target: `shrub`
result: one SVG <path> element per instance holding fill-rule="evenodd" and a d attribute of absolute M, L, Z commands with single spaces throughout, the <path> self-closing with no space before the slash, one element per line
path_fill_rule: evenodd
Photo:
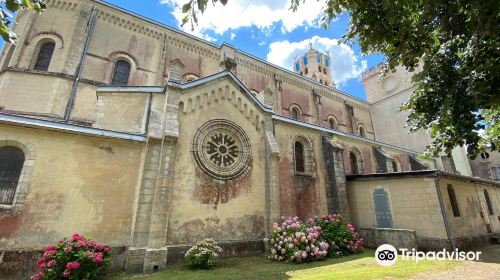
<path fill-rule="evenodd" d="M 329 256 L 336 257 L 358 252 L 362 250 L 363 241 L 356 232 L 354 225 L 346 223 L 345 219 L 339 214 L 333 214 L 327 216 L 325 215 L 320 218 L 314 217 L 308 219 L 307 223 L 302 223 L 298 217 L 289 218 L 281 217 L 281 224 L 274 223 L 272 228 L 273 232 L 271 238 L 264 240 L 270 244 L 270 258 L 277 261 L 291 261 L 300 263 L 306 261 L 323 259 Z"/>
<path fill-rule="evenodd" d="M 328 243 L 321 241 L 319 238 L 322 232 L 319 226 L 312 225 L 308 226 L 300 221 L 298 217 L 290 218 L 282 217 L 282 221 L 281 226 L 274 222 L 272 237 L 269 241 L 271 250 L 270 258 L 277 261 L 288 261 L 301 262 L 313 259 L 321 259 L 327 256 L 329 246 Z"/>
<path fill-rule="evenodd" d="M 110 247 L 99 244 L 90 239 L 78 234 L 74 234 L 71 239 L 60 240 L 58 244 L 46 247 L 42 257 L 36 261 L 39 271 L 30 278 L 33 280 L 71 279 L 83 279 L 87 280 L 98 279 L 103 275 L 104 268 L 111 263 Z"/>
<path fill-rule="evenodd" d="M 324 215 L 320 218 L 316 217 L 307 220 L 310 225 L 318 226 L 322 228 L 322 234 L 321 239 L 330 245 L 329 255 L 333 257 L 342 256 L 354 253 L 357 253 L 363 250 L 363 239 L 360 238 L 355 228 L 352 224 L 346 222 L 344 217 L 340 214 L 332 214 L 328 216 Z"/>
<path fill-rule="evenodd" d="M 199 242 L 188 250 L 185 254 L 185 260 L 188 264 L 192 266 L 197 267 L 207 268 L 213 265 L 215 260 L 223 251 L 213 239 L 206 239 Z"/>

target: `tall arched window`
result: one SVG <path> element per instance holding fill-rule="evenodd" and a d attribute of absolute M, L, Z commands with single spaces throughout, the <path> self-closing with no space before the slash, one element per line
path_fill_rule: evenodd
<path fill-rule="evenodd" d="M 13 204 L 19 179 L 21 174 L 25 158 L 23 151 L 18 148 L 10 146 L 0 147 L 0 204 L 5 205 L 11 205 Z"/>
<path fill-rule="evenodd" d="M 454 217 L 460 217 L 460 212 L 458 203 L 454 189 L 452 185 L 448 183 L 447 188 L 447 189 L 451 205 L 452 206 L 452 210 Z"/>
<path fill-rule="evenodd" d="M 337 129 L 337 124 L 334 118 L 332 117 L 333 118 L 329 118 L 328 122 L 329 124 L 329 128 L 332 129 Z"/>
<path fill-rule="evenodd" d="M 291 117 L 296 120 L 299 120 L 300 114 L 300 112 L 298 108 L 297 107 L 293 107 L 291 111 Z"/>
<path fill-rule="evenodd" d="M 488 191 L 485 188 L 484 193 L 484 195 L 486 203 L 488 209 L 488 213 L 489 215 L 493 215 L 494 214 L 493 209 L 490 198 Z"/>
<path fill-rule="evenodd" d="M 357 164 L 357 156 L 352 150 L 349 155 L 350 159 L 351 173 L 354 174 L 359 174 L 359 172 Z"/>
<path fill-rule="evenodd" d="M 51 41 L 43 43 L 39 50 L 36 62 L 33 69 L 39 71 L 48 71 L 48 70 L 50 63 L 55 47 L 55 43 Z"/>
<path fill-rule="evenodd" d="M 360 152 L 356 147 L 352 147 L 349 152 L 349 157 L 351 170 L 351 174 L 363 174 L 364 172 L 363 162 L 362 157 Z"/>
<path fill-rule="evenodd" d="M 364 127 L 363 126 L 359 126 L 359 133 L 361 137 L 365 138 L 366 136 L 366 132 Z"/>
<path fill-rule="evenodd" d="M 305 165 L 304 148 L 302 144 L 302 143 L 298 142 L 295 142 L 294 155 L 295 153 L 295 170 L 298 172 L 305 172 Z"/>
<path fill-rule="evenodd" d="M 398 169 L 397 162 L 394 160 L 391 161 L 392 167 L 393 172 L 398 172 Z"/>
<path fill-rule="evenodd" d="M 118 60 L 115 64 L 113 76 L 111 85 L 118 86 L 124 86 L 128 85 L 129 75 L 130 77 L 131 64 L 126 61 L 122 60 Z"/>

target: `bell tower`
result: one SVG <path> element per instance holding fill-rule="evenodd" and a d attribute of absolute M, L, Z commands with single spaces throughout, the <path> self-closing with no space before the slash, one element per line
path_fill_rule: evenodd
<path fill-rule="evenodd" d="M 309 51 L 302 56 L 295 58 L 294 63 L 294 72 L 325 85 L 336 88 L 336 84 L 332 81 L 331 70 L 331 59 L 328 51 L 324 53 L 317 50 L 313 49 L 311 42 Z"/>

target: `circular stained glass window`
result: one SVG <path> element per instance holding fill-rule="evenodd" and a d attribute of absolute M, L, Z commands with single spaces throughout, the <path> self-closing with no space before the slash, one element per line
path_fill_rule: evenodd
<path fill-rule="evenodd" d="M 195 134 L 193 141 L 193 151 L 194 158 L 200 168 L 206 173 L 212 177 L 222 180 L 226 180 L 235 179 L 245 174 L 251 163 L 251 147 L 249 139 L 241 127 L 230 121 L 221 119 L 215 119 L 207 122 L 199 128 Z"/>

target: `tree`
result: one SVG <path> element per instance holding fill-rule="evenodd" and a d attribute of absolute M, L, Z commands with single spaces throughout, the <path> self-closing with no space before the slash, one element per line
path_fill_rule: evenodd
<path fill-rule="evenodd" d="M 14 16 L 10 13 L 14 13 L 24 9 L 33 9 L 39 12 L 41 12 L 46 9 L 46 5 L 44 1 L 40 0 L 0 0 L 0 35 L 4 41 L 9 42 L 15 44 L 17 36 L 10 28 L 9 26 Z"/>
<path fill-rule="evenodd" d="M 409 112 L 408 124 L 412 132 L 422 129 L 427 130 L 434 140 L 427 148 L 426 155 L 436 156 L 443 152 L 449 155 L 454 147 L 466 145 L 469 157 L 473 158 L 486 149 L 500 151 L 500 37 L 500 2 L 496 0 L 415 0 L 409 1 L 387 0 L 323 0 L 325 4 L 323 12 L 323 24 L 326 29 L 330 21 L 343 13 L 349 13 L 350 17 L 349 29 L 341 41 L 352 44 L 357 40 L 363 54 L 380 53 L 386 56 L 385 73 L 394 70 L 396 66 L 401 65 L 412 71 L 416 70 L 413 79 L 417 89 L 401 109 Z M 193 27 L 197 22 L 197 14 L 206 10 L 209 0 L 191 0 L 181 8 L 185 15 L 182 25 L 190 21 Z M 291 0 L 291 10 L 295 11 L 306 0 Z M 210 0 L 213 4 L 219 0 Z"/>

